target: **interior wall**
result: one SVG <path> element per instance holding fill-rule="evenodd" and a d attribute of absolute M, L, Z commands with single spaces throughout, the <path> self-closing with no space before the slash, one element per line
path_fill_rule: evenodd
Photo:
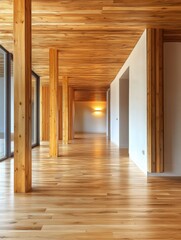
<path fill-rule="evenodd" d="M 14 78 L 11 78 L 11 133 L 14 133 Z"/>
<path fill-rule="evenodd" d="M 75 132 L 88 133 L 106 133 L 106 102 L 93 102 L 89 101 L 87 102 L 75 102 Z M 101 110 L 97 112 L 95 110 L 97 108 Z"/>
<path fill-rule="evenodd" d="M 164 46 L 164 173 L 158 174 L 149 174 L 152 175 L 181 176 L 181 104 L 180 106 L 181 100 L 181 66 L 180 68 L 181 60 L 181 43 L 165 43 Z"/>
<path fill-rule="evenodd" d="M 110 138 L 110 117 L 111 119 L 110 112 L 110 90 L 109 88 L 106 94 L 106 100 L 107 98 L 106 105 L 106 135 L 108 138 L 109 140 Z"/>
<path fill-rule="evenodd" d="M 0 77 L 0 99 L 1 97 L 0 106 L 0 111 L 1 115 L 0 120 L 0 133 L 3 133 L 4 135 L 4 127 L 5 121 L 4 123 L 5 117 L 5 106 L 4 99 L 5 95 L 3 94 L 5 94 L 4 83 L 4 78 L 2 77 Z"/>
<path fill-rule="evenodd" d="M 120 147 L 119 137 L 120 127 L 119 121 L 120 115 L 120 95 L 119 97 L 120 80 L 129 67 L 129 156 L 137 165 L 143 171 L 147 174 L 147 62 L 146 39 L 146 30 L 144 32 L 130 55 L 125 63 L 114 80 L 111 85 L 111 141 Z"/>

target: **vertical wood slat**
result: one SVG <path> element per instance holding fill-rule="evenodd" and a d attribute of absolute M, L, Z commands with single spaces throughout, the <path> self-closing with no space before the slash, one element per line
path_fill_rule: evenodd
<path fill-rule="evenodd" d="M 148 172 L 163 172 L 164 168 L 163 144 L 163 120 L 164 122 L 163 115 L 163 31 L 159 29 L 147 29 L 147 80 L 148 78 L 147 87 L 147 118 L 148 126 L 147 130 L 148 138 Z"/>
<path fill-rule="evenodd" d="M 164 170 L 164 101 L 163 99 L 164 93 L 163 64 L 163 30 L 159 29 L 156 29 L 156 78 L 156 127 L 156 172 L 163 172 Z"/>
<path fill-rule="evenodd" d="M 50 117 L 49 119 L 50 113 L 50 90 L 49 85 L 42 85 L 42 129 L 41 127 L 42 135 L 42 141 L 49 141 L 49 137 L 50 131 L 49 127 L 50 123 Z"/>
<path fill-rule="evenodd" d="M 154 62 L 155 64 L 154 57 L 155 49 L 154 40 L 154 36 L 155 32 L 154 29 L 148 29 L 147 32 L 147 76 L 148 80 L 147 85 L 147 107 L 148 105 L 147 111 L 147 115 L 148 127 L 147 131 L 148 139 L 148 166 L 149 172 L 154 172 L 155 170 L 155 94 L 155 85 L 154 87 L 155 81 L 155 67 Z"/>
<path fill-rule="evenodd" d="M 59 86 L 58 89 L 58 112 L 59 126 L 59 140 L 62 140 L 62 86 Z"/>
<path fill-rule="evenodd" d="M 69 140 L 73 140 L 74 136 L 74 89 L 71 87 L 69 87 Z"/>
<path fill-rule="evenodd" d="M 17 193 L 24 193 L 30 191 L 32 186 L 32 157 L 31 153 L 32 129 L 31 131 L 32 125 L 31 116 L 32 112 L 31 99 L 32 92 L 31 65 L 31 49 L 32 51 L 31 42 L 31 0 L 14 0 L 14 100 L 14 122 L 15 126 L 14 133 L 14 144 L 15 142 L 14 151 L 14 191 Z"/>
<path fill-rule="evenodd" d="M 58 125 L 58 51 L 55 49 L 50 49 L 49 55 L 50 63 L 50 156 L 53 157 L 58 157 L 58 130 L 59 132 Z"/>
<path fill-rule="evenodd" d="M 62 87 L 62 117 L 63 121 L 62 126 L 63 130 L 62 141 L 63 139 L 63 144 L 68 144 L 69 132 L 69 118 L 68 114 L 69 116 L 68 106 L 69 102 L 68 104 L 68 79 L 66 75 L 64 78 L 63 76 Z"/>
<path fill-rule="evenodd" d="M 40 116 L 39 114 L 40 118 L 40 141 L 42 141 L 43 135 L 42 137 L 43 132 L 42 129 L 43 127 L 42 128 L 43 123 L 42 116 L 44 115 L 42 114 L 43 108 L 43 95 L 42 97 L 43 93 L 43 88 L 41 84 L 40 85 Z"/>
<path fill-rule="evenodd" d="M 42 118 L 41 123 L 41 140 L 44 141 L 49 141 L 50 127 L 50 118 L 49 120 L 50 112 L 50 94 L 49 85 L 47 84 L 43 84 L 42 87 L 42 98 L 41 102 L 42 100 L 41 120 Z M 62 138 L 62 87 L 60 86 L 58 86 L 58 113 L 59 135 L 59 140 L 63 139 Z"/>

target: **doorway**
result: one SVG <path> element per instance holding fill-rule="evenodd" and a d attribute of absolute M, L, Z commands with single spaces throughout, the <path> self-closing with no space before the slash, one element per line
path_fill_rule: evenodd
<path fill-rule="evenodd" d="M 128 149 L 128 153 L 129 151 L 129 67 L 125 72 L 120 79 L 119 90 L 119 147 L 122 149 Z"/>

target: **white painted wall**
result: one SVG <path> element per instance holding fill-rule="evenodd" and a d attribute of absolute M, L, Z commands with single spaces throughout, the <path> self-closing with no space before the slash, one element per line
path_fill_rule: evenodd
<path fill-rule="evenodd" d="M 12 76 L 11 81 L 11 133 L 14 133 L 14 79 Z"/>
<path fill-rule="evenodd" d="M 149 175 L 172 176 L 181 176 L 181 43 L 165 43 L 164 46 L 164 173 L 160 174 L 151 174 Z"/>
<path fill-rule="evenodd" d="M 94 133 L 106 133 L 106 102 L 97 103 L 93 102 L 75 102 L 75 132 Z M 96 105 L 98 107 L 100 106 L 102 109 L 101 113 L 96 114 L 94 109 L 95 109 Z"/>
<path fill-rule="evenodd" d="M 4 78 L 2 77 L 0 77 L 0 133 L 3 133 L 4 135 L 5 121 L 5 87 L 4 83 L 5 85 Z"/>
<path fill-rule="evenodd" d="M 110 140 L 110 116 L 111 118 L 110 113 L 110 89 L 108 89 L 106 96 L 106 101 L 107 99 L 106 104 L 106 135 Z"/>
<path fill-rule="evenodd" d="M 145 31 L 125 63 L 114 80 L 111 85 L 111 141 L 119 146 L 119 133 L 122 127 L 119 123 L 119 118 L 120 114 L 119 107 L 119 94 L 120 78 L 124 75 L 125 71 L 129 68 L 129 153 L 130 157 L 138 166 L 143 171 L 147 174 L 147 83 L 147 74 L 146 59 L 147 55 L 146 46 L 146 31 Z"/>

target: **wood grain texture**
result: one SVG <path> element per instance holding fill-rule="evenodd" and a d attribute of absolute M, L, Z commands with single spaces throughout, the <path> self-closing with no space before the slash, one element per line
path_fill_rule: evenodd
<path fill-rule="evenodd" d="M 39 0 L 32 0 L 33 60 L 33 70 L 41 76 L 41 80 L 45 82 L 49 82 L 49 48 L 54 47 L 60 49 L 59 62 L 60 62 L 59 81 L 62 81 L 63 76 L 69 75 L 69 84 L 75 88 L 80 87 L 92 88 L 103 87 L 108 87 L 131 52 L 143 31 L 147 28 L 158 28 L 166 30 L 166 38 L 170 41 L 173 35 L 171 31 L 180 31 L 181 27 L 181 4 L 180 0 L 153 0 L 149 1 L 141 0 L 137 1 L 133 0 L 119 0 L 115 1 L 109 0 L 104 1 L 96 0 L 89 1 L 81 0 L 72 1 L 72 0 L 61 1 Z M 10 51 L 13 52 L 13 0 L 1 0 L 0 17 L 0 43 Z"/>
<path fill-rule="evenodd" d="M 163 172 L 164 168 L 164 158 L 163 154 L 164 140 L 163 142 L 164 137 L 163 128 L 164 130 L 163 103 L 163 31 L 159 29 L 148 29 L 147 32 L 147 114 L 148 130 L 147 128 L 148 136 L 148 172 Z"/>
<path fill-rule="evenodd" d="M 156 62 L 155 60 L 156 68 L 156 172 L 163 172 L 164 170 L 164 78 L 163 73 L 164 69 L 163 64 L 163 30 L 159 29 L 156 29 L 156 40 L 155 38 L 156 44 L 156 51 L 155 49 L 156 55 Z"/>
<path fill-rule="evenodd" d="M 105 136 L 97 135 L 77 135 L 73 143 L 65 146 L 60 145 L 61 159 L 55 158 L 49 158 L 49 150 L 47 142 L 40 147 L 33 150 L 33 190 L 30 194 L 14 195 L 13 190 L 13 159 L 8 160 L 0 163 L 0 238 L 5 239 L 26 240 L 53 239 L 58 240 L 62 239 L 71 240 L 79 239 L 90 240 L 119 240 L 129 239 L 140 240 L 180 240 L 181 226 L 180 227 L 181 217 L 181 193 L 180 188 L 181 178 L 165 178 L 151 177 L 147 178 L 128 157 L 126 151 L 118 149 L 118 147 L 106 140 Z"/>
<path fill-rule="evenodd" d="M 49 85 L 47 84 L 42 84 L 41 89 L 42 87 L 42 100 L 41 98 L 42 105 L 41 109 L 42 109 L 40 114 L 41 116 L 41 137 L 42 135 L 41 141 L 49 141 L 50 127 L 50 117 L 49 119 L 50 113 L 50 94 Z M 59 127 L 58 125 L 59 132 L 58 136 L 60 141 L 62 138 L 62 87 L 60 86 L 58 86 L 58 121 Z"/>
<path fill-rule="evenodd" d="M 74 93 L 74 97 L 75 101 L 106 101 L 106 91 L 105 89 L 101 90 L 89 90 L 82 89 L 80 90 L 75 90 Z"/>
<path fill-rule="evenodd" d="M 68 81 L 68 77 L 66 76 L 64 76 L 62 84 L 62 140 L 63 144 L 68 144 L 69 136 L 69 92 Z"/>
<path fill-rule="evenodd" d="M 50 156 L 53 157 L 58 157 L 58 134 L 59 130 L 58 115 L 58 51 L 55 49 L 51 48 L 50 51 L 50 89 L 50 128 L 49 126 L 50 134 Z"/>
<path fill-rule="evenodd" d="M 105 89 L 101 90 L 87 90 L 83 89 L 75 90 L 74 91 L 72 87 L 69 87 L 69 130 L 69 140 L 73 140 L 74 130 L 74 101 L 96 101 L 94 102 L 101 101 L 106 101 L 106 91 Z M 50 123 L 49 118 L 50 112 L 50 108 L 49 97 L 50 99 L 49 90 L 49 84 L 42 84 L 41 110 L 41 136 L 42 136 L 41 140 L 44 141 L 49 141 Z M 59 128 L 58 126 L 59 132 L 59 140 L 62 140 L 62 86 L 58 85 L 58 120 Z"/>
<path fill-rule="evenodd" d="M 15 98 L 14 105 L 14 146 L 14 155 L 15 159 L 14 166 L 14 191 L 18 193 L 23 193 L 27 192 L 31 189 L 32 177 L 31 154 L 31 140 L 32 142 L 31 133 L 31 129 L 32 119 L 31 121 L 32 108 L 31 104 L 32 92 L 31 61 L 31 0 L 14 0 L 14 100 Z"/>
<path fill-rule="evenodd" d="M 61 140 L 62 140 L 63 132 L 62 134 L 63 128 L 63 123 L 62 108 L 62 101 L 63 95 L 62 90 L 62 86 L 58 86 L 58 139 Z"/>
<path fill-rule="evenodd" d="M 42 121 L 41 128 L 41 136 L 42 136 L 41 140 L 44 141 L 49 141 L 50 128 L 49 123 L 50 125 L 50 94 L 49 85 L 45 85 L 45 84 L 41 86 L 42 90 L 42 106 L 41 117 Z"/>
<path fill-rule="evenodd" d="M 74 136 L 74 111 L 75 113 L 74 104 L 74 89 L 71 87 L 68 88 L 69 99 L 68 97 L 69 105 L 68 113 L 69 123 L 69 140 L 73 140 Z"/>

